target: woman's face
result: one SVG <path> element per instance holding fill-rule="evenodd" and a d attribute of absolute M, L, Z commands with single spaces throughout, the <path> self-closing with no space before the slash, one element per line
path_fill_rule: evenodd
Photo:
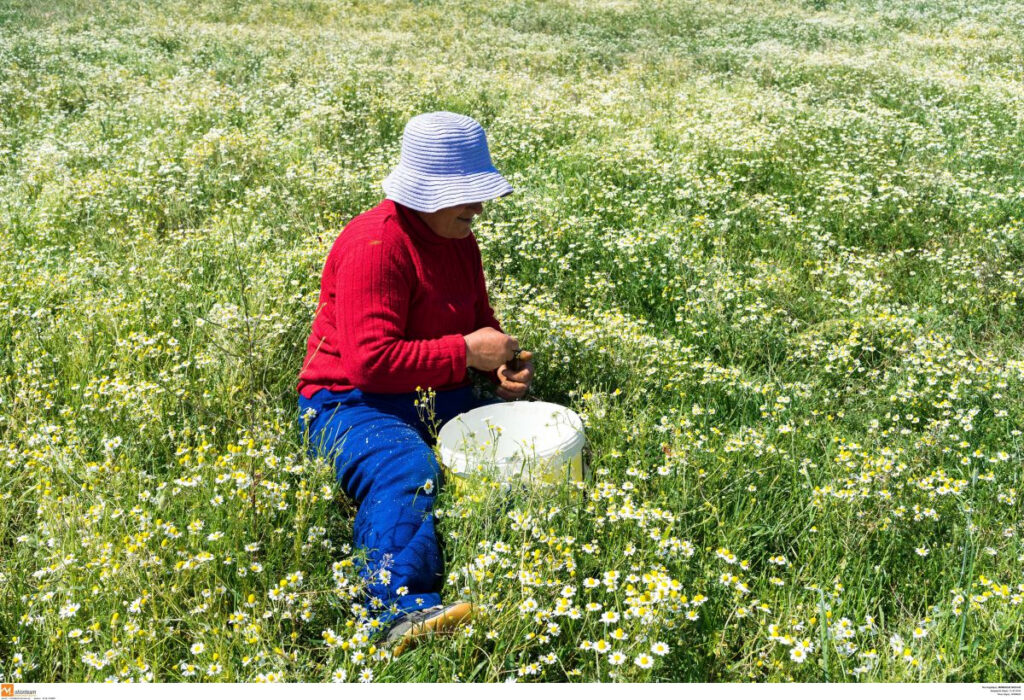
<path fill-rule="evenodd" d="M 474 217 L 482 213 L 483 209 L 482 203 L 472 203 L 443 208 L 435 212 L 417 212 L 420 217 L 429 227 L 433 232 L 442 237 L 452 239 L 463 239 L 471 234 L 471 224 Z"/>

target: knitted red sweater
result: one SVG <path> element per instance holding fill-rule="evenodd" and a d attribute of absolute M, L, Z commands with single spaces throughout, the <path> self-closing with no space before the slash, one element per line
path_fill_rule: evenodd
<path fill-rule="evenodd" d="M 308 398 L 318 390 L 345 391 L 356 387 L 366 392 L 393 393 L 413 392 L 417 387 L 445 390 L 468 385 L 465 335 L 485 326 L 501 330 L 488 301 L 479 248 L 472 234 L 464 239 L 447 239 L 437 235 L 412 211 L 388 199 L 352 220 L 334 242 L 323 269 L 318 309 L 307 344 L 307 353 L 298 384 L 299 393 Z"/>

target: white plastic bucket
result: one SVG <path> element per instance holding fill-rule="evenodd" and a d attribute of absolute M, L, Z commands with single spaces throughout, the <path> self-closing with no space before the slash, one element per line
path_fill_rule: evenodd
<path fill-rule="evenodd" d="M 553 403 L 519 401 L 484 406 L 457 416 L 444 425 L 438 435 L 438 443 L 442 462 L 456 474 L 490 473 L 505 482 L 517 478 L 552 483 L 583 480 L 582 452 L 585 441 L 582 419 L 570 409 Z"/>

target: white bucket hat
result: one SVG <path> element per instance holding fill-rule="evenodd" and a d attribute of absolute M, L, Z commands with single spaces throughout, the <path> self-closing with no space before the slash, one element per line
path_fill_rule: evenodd
<path fill-rule="evenodd" d="M 387 198 L 415 210 L 430 213 L 446 207 L 487 201 L 512 193 L 512 187 L 493 166 L 484 131 L 478 122 L 470 117 L 449 112 L 434 112 L 415 116 L 405 125 L 399 164 L 382 183 Z"/>

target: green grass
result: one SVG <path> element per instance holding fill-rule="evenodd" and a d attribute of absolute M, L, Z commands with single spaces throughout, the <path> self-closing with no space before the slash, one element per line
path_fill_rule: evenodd
<path fill-rule="evenodd" d="M 724 3 L 193 1 L 109 5 L 105 2 L 0 3 L 0 600 L 0 671 L 5 681 L 243 680 L 522 681 L 1022 681 L 1021 481 L 1024 411 L 1024 239 L 1021 8 L 1013 3 L 888 2 Z M 483 613 L 464 636 L 435 641 L 394 661 L 371 644 L 350 542 L 353 507 L 334 484 L 329 466 L 306 458 L 294 425 L 296 385 L 326 252 L 344 223 L 378 201 L 408 117 L 440 108 L 473 115 L 486 127 L 495 162 L 517 191 L 487 207 L 477 232 L 498 317 L 538 358 L 537 396 L 570 405 L 587 418 L 587 483 L 506 490 L 489 481 L 448 483 L 438 513 L 450 573 L 445 596 L 471 598 Z"/>

